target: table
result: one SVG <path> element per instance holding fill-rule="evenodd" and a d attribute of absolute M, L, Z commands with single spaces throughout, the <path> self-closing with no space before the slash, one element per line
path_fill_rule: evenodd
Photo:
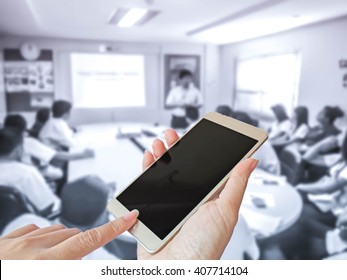
<path fill-rule="evenodd" d="M 116 183 L 117 191 L 121 191 L 125 187 L 141 173 L 142 169 L 142 162 L 143 152 L 127 138 L 117 138 L 116 136 L 120 128 L 124 127 L 131 128 L 139 128 L 152 131 L 160 137 L 165 128 L 161 126 L 154 127 L 153 125 L 140 123 L 109 123 L 105 124 L 95 124 L 78 126 L 79 130 L 76 136 L 78 142 L 85 147 L 93 149 L 95 153 L 94 158 L 71 161 L 68 167 L 68 181 L 70 182 L 83 176 L 94 174 L 97 175 L 107 183 Z M 153 141 L 156 137 L 146 137 Z"/>
<path fill-rule="evenodd" d="M 143 151 L 127 138 L 116 138 L 117 131 L 122 127 L 144 128 L 149 130 L 153 130 L 161 137 L 166 127 L 155 127 L 150 124 L 109 123 L 107 124 L 102 124 L 84 125 L 80 127 L 81 131 L 77 135 L 78 140 L 95 151 L 95 158 L 82 160 L 73 161 L 69 163 L 68 173 L 68 182 L 86 175 L 95 174 L 102 178 L 107 183 L 115 182 L 117 186 L 117 191 L 121 191 L 125 187 L 141 173 L 141 167 Z M 297 191 L 282 178 L 270 174 L 257 168 L 250 178 L 245 197 L 254 194 L 257 196 L 262 195 L 271 195 L 274 202 L 274 207 L 258 208 L 244 200 L 241 210 L 241 213 L 252 211 L 259 214 L 274 218 L 278 217 L 281 220 L 278 226 L 270 235 L 275 235 L 285 230 L 295 223 L 301 214 L 303 203 L 301 198 Z M 155 137 L 148 137 L 142 136 L 136 139 L 145 148 L 149 148 Z M 132 239 L 131 235 L 126 233 L 127 238 Z M 266 224 L 262 225 L 257 225 L 261 227 L 266 227 Z M 252 223 L 250 225 L 252 231 Z"/>
<path fill-rule="evenodd" d="M 77 142 L 83 146 L 93 149 L 95 153 L 95 158 L 76 160 L 69 162 L 68 169 L 68 183 L 84 176 L 93 175 L 98 175 L 105 183 L 115 183 L 116 187 L 116 191 L 115 195 L 131 183 L 142 171 L 142 166 L 143 150 L 137 146 L 128 138 L 118 138 L 116 137 L 120 129 L 125 127 L 129 130 L 143 129 L 152 132 L 162 138 L 166 127 L 142 123 L 106 123 L 102 124 L 96 124 L 82 125 L 78 127 L 79 132 L 76 134 Z M 151 137 L 141 136 L 137 138 L 142 144 L 150 147 L 151 144 L 156 137 Z M 127 231 L 117 238 L 127 242 L 134 243 L 137 241 Z M 110 214 L 108 219 L 112 220 L 115 218 Z"/>
<path fill-rule="evenodd" d="M 294 224 L 299 218 L 301 214 L 303 206 L 303 202 L 299 193 L 289 184 L 286 181 L 283 177 L 275 176 L 257 168 L 253 173 L 250 178 L 241 209 L 242 214 L 246 208 L 246 212 L 250 210 L 262 215 L 264 215 L 270 218 L 280 218 L 280 222 L 278 226 L 270 235 L 275 235 L 284 231 Z M 247 198 L 253 194 L 256 196 L 265 196 L 272 197 L 274 204 L 273 206 L 269 206 L 265 208 L 258 208 L 252 203 L 248 203 Z M 257 236 L 261 238 L 266 236 Z M 252 229 L 251 223 L 249 223 L 251 228 Z"/>

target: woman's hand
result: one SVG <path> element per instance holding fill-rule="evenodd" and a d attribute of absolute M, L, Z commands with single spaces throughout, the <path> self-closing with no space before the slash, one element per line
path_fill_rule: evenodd
<path fill-rule="evenodd" d="M 238 213 L 249 176 L 257 165 L 258 161 L 253 159 L 247 159 L 238 164 L 233 170 L 229 179 L 221 193 L 217 198 L 202 205 L 196 213 L 185 223 L 181 229 L 165 247 L 157 253 L 153 254 L 148 253 L 139 243 L 138 248 L 138 259 L 219 259 L 224 251 L 229 241 L 238 218 Z M 144 156 L 143 163 L 143 170 L 151 164 L 159 157 L 167 151 L 163 142 L 159 140 L 155 140 L 153 144 L 153 154 L 147 151 Z M 167 130 L 165 134 L 166 141 L 169 147 L 180 138 L 174 130 Z"/>
<path fill-rule="evenodd" d="M 137 219 L 138 211 L 134 210 L 126 215 L 97 228 L 92 229 L 82 232 L 79 229 L 73 228 L 66 229 L 62 224 L 54 225 L 44 228 L 40 228 L 33 224 L 20 228 L 0 238 L 0 259 L 53 259 L 80 259 L 109 242 L 119 235 L 133 226 Z"/>

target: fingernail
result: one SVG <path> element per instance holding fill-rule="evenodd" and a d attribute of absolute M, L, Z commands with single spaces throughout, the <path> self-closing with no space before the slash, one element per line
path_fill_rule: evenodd
<path fill-rule="evenodd" d="M 123 216 L 123 219 L 128 222 L 133 220 L 138 217 L 139 213 L 139 211 L 135 209 Z"/>
<path fill-rule="evenodd" d="M 252 161 L 249 167 L 250 172 L 253 172 L 256 167 L 257 167 L 259 160 L 253 159 L 252 160 Z"/>

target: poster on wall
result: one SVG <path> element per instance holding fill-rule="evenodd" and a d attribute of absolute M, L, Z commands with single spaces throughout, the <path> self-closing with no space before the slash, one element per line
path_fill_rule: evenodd
<path fill-rule="evenodd" d="M 15 112 L 20 111 L 25 112 L 34 111 L 42 107 L 48 107 L 52 104 L 54 97 L 53 58 L 53 54 L 51 50 L 41 50 L 36 60 L 26 60 L 22 55 L 19 49 L 4 49 L 4 82 L 6 98 L 7 112 Z"/>
<path fill-rule="evenodd" d="M 165 62 L 164 68 L 165 72 L 164 73 L 164 106 L 166 109 L 168 108 L 165 101 L 170 91 L 179 85 L 179 75 L 182 70 L 189 70 L 192 74 L 192 82 L 193 86 L 200 90 L 200 57 L 199 55 L 177 55 L 169 54 L 165 55 L 164 64 Z"/>

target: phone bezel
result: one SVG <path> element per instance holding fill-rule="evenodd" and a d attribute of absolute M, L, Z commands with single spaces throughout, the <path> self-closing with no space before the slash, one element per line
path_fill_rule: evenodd
<path fill-rule="evenodd" d="M 156 235 L 144 224 L 139 220 L 129 231 L 146 250 L 151 253 L 154 253 L 160 250 L 167 242 L 171 240 L 183 225 L 199 208 L 202 205 L 210 199 L 222 187 L 229 177 L 231 170 L 226 175 L 210 192 L 172 231 L 165 239 L 161 239 Z M 250 137 L 258 141 L 256 145 L 246 153 L 244 157 L 240 161 L 249 157 L 267 140 L 268 136 L 267 132 L 263 130 L 240 121 L 220 114 L 215 112 L 212 112 L 205 115 L 203 118 L 233 130 Z M 148 169 L 154 164 L 152 164 L 147 168 L 135 179 L 115 197 L 107 204 L 107 210 L 116 217 L 120 217 L 130 212 L 129 210 L 116 199 L 124 191 Z M 173 146 L 190 132 L 188 131 L 177 141 L 171 146 Z"/>

